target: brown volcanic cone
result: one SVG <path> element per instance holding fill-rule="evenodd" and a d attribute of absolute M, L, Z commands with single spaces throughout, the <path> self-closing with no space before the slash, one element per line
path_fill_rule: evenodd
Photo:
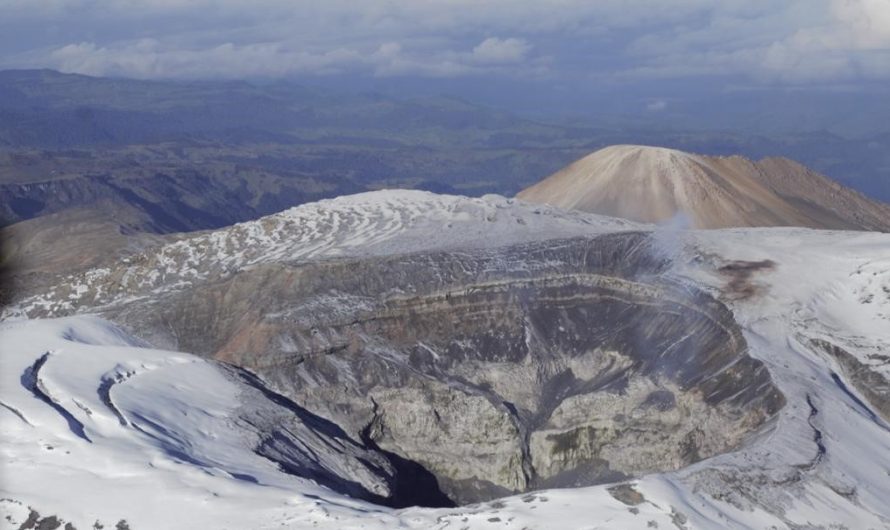
<path fill-rule="evenodd" d="M 877 202 L 787 159 L 771 158 L 755 162 L 740 156 L 720 157 L 703 156 L 657 147 L 618 145 L 596 151 L 519 193 L 517 197 L 523 200 L 646 222 L 663 222 L 684 213 L 695 228 L 719 228 L 749 226 L 799 226 L 816 228 L 890 231 L 890 205 Z"/>

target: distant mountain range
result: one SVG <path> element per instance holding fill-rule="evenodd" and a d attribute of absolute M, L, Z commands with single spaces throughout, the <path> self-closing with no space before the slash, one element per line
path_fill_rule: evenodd
<path fill-rule="evenodd" d="M 520 199 L 571 209 L 653 223 L 679 223 L 698 228 L 711 228 L 771 226 L 801 226 L 815 228 L 890 231 L 890 205 L 870 200 L 864 196 L 785 158 L 768 158 L 756 162 L 740 156 L 716 157 L 697 155 L 671 149 L 644 146 L 618 145 L 594 152 L 519 193 Z"/>
<path fill-rule="evenodd" d="M 354 144 L 384 146 L 437 144 L 482 147 L 506 147 L 518 143 L 543 145 L 570 135 L 573 129 L 536 123 L 505 113 L 444 96 L 398 100 L 375 94 L 337 94 L 282 82 L 259 86 L 243 82 L 166 82 L 99 78 L 41 70 L 0 71 L 0 108 L 3 118 L 0 128 L 0 145 L 15 147 L 61 148 L 152 143 L 162 141 L 192 141 Z"/>
<path fill-rule="evenodd" d="M 615 143 L 657 145 L 712 155 L 742 155 L 754 159 L 775 156 L 789 157 L 871 197 L 890 201 L 890 132 L 865 138 L 845 138 L 826 132 L 806 132 L 768 137 L 721 131 L 687 131 L 622 127 L 611 121 L 602 127 L 557 125 L 541 123 L 446 96 L 400 99 L 374 94 L 348 94 L 284 83 L 142 81 L 88 77 L 45 70 L 0 71 L 0 218 L 2 225 L 79 208 L 77 222 L 85 221 L 85 211 L 126 231 L 165 233 L 222 227 L 323 198 L 384 188 L 410 188 L 475 196 L 493 192 L 510 196 L 592 151 Z"/>

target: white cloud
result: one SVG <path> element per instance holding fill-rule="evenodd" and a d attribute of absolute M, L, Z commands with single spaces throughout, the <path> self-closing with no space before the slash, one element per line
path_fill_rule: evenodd
<path fill-rule="evenodd" d="M 523 60 L 532 47 L 529 43 L 522 39 L 514 38 L 501 39 L 496 37 L 491 37 L 486 39 L 476 46 L 472 51 L 472 58 L 477 62 L 484 64 L 503 64 L 516 63 Z"/>
<path fill-rule="evenodd" d="M 830 0 L 829 19 L 823 24 L 799 29 L 785 39 L 772 43 L 764 49 L 760 65 L 767 74 L 781 80 L 801 81 L 827 79 L 869 78 L 890 76 L 890 0 Z"/>
<path fill-rule="evenodd" d="M 886 49 L 890 48 L 890 0 L 832 0 L 831 9 L 835 22 L 834 33 L 838 34 L 833 44 L 851 48 L 865 50 Z"/>
<path fill-rule="evenodd" d="M 300 73 L 326 74 L 339 72 L 347 67 L 362 63 L 365 59 L 356 51 L 344 48 L 318 53 L 288 51 L 275 43 L 261 43 L 238 46 L 231 43 L 225 43 L 208 48 L 196 50 L 171 49 L 152 39 L 144 39 L 135 42 L 113 47 L 101 47 L 89 42 L 67 45 L 51 52 L 50 57 L 56 67 L 63 71 L 95 75 L 122 75 L 140 78 L 165 77 L 183 77 L 188 78 L 217 77 L 224 71 L 225 77 L 280 76 Z"/>
<path fill-rule="evenodd" d="M 448 52 L 431 57 L 422 57 L 409 55 L 404 52 L 401 44 L 390 42 L 381 45 L 370 57 L 368 62 L 373 66 L 373 73 L 378 76 L 421 75 L 431 77 L 453 77 L 466 74 L 473 73 L 473 67 L 460 62 L 458 54 Z"/>
<path fill-rule="evenodd" d="M 693 28 L 685 26 L 669 28 L 634 39 L 628 49 L 639 63 L 616 73 L 616 78 L 628 80 L 659 78 L 678 78 L 690 76 L 742 75 L 767 83 L 813 83 L 890 78 L 890 0 L 791 0 L 782 7 L 742 16 L 730 16 L 725 13 L 710 18 L 707 23 Z"/>
<path fill-rule="evenodd" d="M 320 52 L 290 50 L 281 43 L 261 43 L 241 45 L 226 43 L 199 49 L 184 49 L 168 46 L 155 39 L 142 39 L 103 47 L 89 41 L 66 45 L 52 51 L 48 56 L 51 66 L 65 72 L 79 73 L 98 76 L 113 75 L 141 78 L 190 78 L 223 77 L 227 78 L 278 77 L 299 74 L 324 75 L 355 71 L 364 71 L 379 77 L 412 75 L 430 77 L 454 77 L 498 72 L 507 75 L 521 75 L 522 69 L 506 63 L 517 63 L 522 58 L 513 50 L 500 50 L 500 55 L 492 55 L 481 61 L 476 51 L 460 52 L 449 50 L 430 52 L 408 52 L 399 42 L 385 42 L 374 49 L 364 50 L 341 48 Z M 540 72 L 540 63 L 534 62 L 530 72 Z"/>

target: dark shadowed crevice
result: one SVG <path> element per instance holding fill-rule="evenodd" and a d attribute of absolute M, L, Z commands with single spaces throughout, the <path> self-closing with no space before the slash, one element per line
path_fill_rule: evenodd
<path fill-rule="evenodd" d="M 92 442 L 85 432 L 84 425 L 78 420 L 67 410 L 53 399 L 45 390 L 40 380 L 40 371 L 50 356 L 49 352 L 42 355 L 35 363 L 24 371 L 20 378 L 20 382 L 23 387 L 31 392 L 35 397 L 48 405 L 58 412 L 67 423 L 71 432 L 80 438 L 92 444 Z"/>
<path fill-rule="evenodd" d="M 813 441 L 817 447 L 817 452 L 813 459 L 806 464 L 799 466 L 809 471 L 813 469 L 820 464 L 828 450 L 824 443 L 823 432 L 813 424 L 819 413 L 819 409 L 817 408 L 811 395 L 807 393 L 806 398 L 806 402 L 810 410 L 807 420 L 807 422 L 813 431 Z"/>
<path fill-rule="evenodd" d="M 377 419 L 375 406 L 375 418 L 360 432 L 360 443 L 367 449 L 383 456 L 390 464 L 394 471 L 390 484 L 392 493 L 388 498 L 370 492 L 356 482 L 311 468 L 286 455 L 303 450 L 295 446 L 283 432 L 273 432 L 257 447 L 257 454 L 274 462 L 286 473 L 314 480 L 320 484 L 340 493 L 359 498 L 381 505 L 396 508 L 416 506 L 427 507 L 452 507 L 457 505 L 440 490 L 436 477 L 420 464 L 380 448 L 370 435 Z M 356 444 L 339 425 L 309 411 L 287 397 L 272 390 L 256 375 L 245 369 L 228 364 L 224 365 L 237 375 L 241 381 L 259 391 L 273 403 L 290 411 L 306 425 L 325 436 L 344 444 Z M 368 468 L 383 476 L 383 471 L 370 462 L 364 461 Z"/>
<path fill-rule="evenodd" d="M 435 508 L 442 507 L 453 507 L 458 505 L 441 491 L 435 475 L 418 463 L 404 458 L 392 452 L 387 451 L 379 447 L 373 438 L 372 433 L 378 425 L 380 420 L 377 403 L 372 401 L 374 408 L 374 418 L 361 431 L 360 436 L 362 443 L 369 449 L 377 451 L 385 456 L 396 471 L 392 487 L 393 495 L 388 499 L 383 500 L 381 504 L 394 508 L 403 508 L 415 506 Z"/>
<path fill-rule="evenodd" d="M 850 390 L 837 373 L 833 372 L 831 374 L 832 379 L 840 389 L 843 392 L 855 403 L 866 417 L 881 428 L 888 430 L 887 426 L 883 422 L 877 414 L 862 400 L 858 397 Z"/>

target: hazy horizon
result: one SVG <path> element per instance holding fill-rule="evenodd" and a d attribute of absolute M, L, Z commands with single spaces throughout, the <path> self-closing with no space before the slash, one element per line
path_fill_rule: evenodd
<path fill-rule="evenodd" d="M 540 119 L 589 125 L 729 129 L 758 133 L 826 130 L 848 136 L 890 131 L 890 104 L 885 96 L 890 74 L 890 4 L 885 0 L 758 1 L 713 3 L 690 0 L 663 2 L 586 2 L 567 0 L 545 4 L 501 1 L 481 3 L 453 0 L 429 2 L 289 2 L 270 0 L 252 3 L 199 1 L 61 0 L 39 4 L 15 0 L 0 3 L 0 69 L 43 68 L 95 76 L 139 79 L 285 81 L 348 92 L 376 92 L 397 96 L 444 94 Z"/>

